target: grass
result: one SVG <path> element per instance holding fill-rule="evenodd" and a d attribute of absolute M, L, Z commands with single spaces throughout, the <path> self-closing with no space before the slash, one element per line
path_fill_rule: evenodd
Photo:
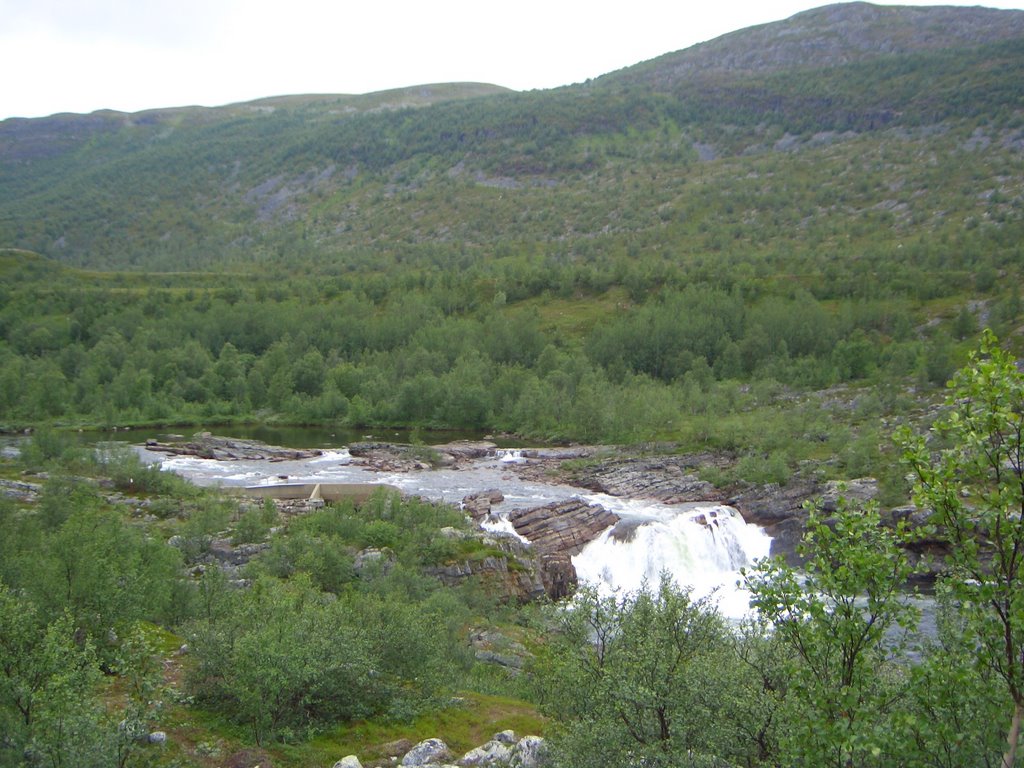
<path fill-rule="evenodd" d="M 214 713 L 178 704 L 172 706 L 161 721 L 162 728 L 168 732 L 170 749 L 165 757 L 180 764 L 213 767 L 233 763 L 231 756 L 257 751 L 268 755 L 277 768 L 302 768 L 330 765 L 347 755 L 357 755 L 363 763 L 387 757 L 385 746 L 402 739 L 417 743 L 428 738 L 441 738 L 457 756 L 489 741 L 495 733 L 510 729 L 519 737 L 527 735 L 544 735 L 549 722 L 530 704 L 518 699 L 465 691 L 459 696 L 455 705 L 423 714 L 410 722 L 364 721 L 340 725 L 305 742 L 268 744 L 259 750 L 251 741 L 245 729 L 228 721 Z"/>
<path fill-rule="evenodd" d="M 524 308 L 536 307 L 539 319 L 539 325 L 543 332 L 562 338 L 578 339 L 583 337 L 598 324 L 631 304 L 626 289 L 619 287 L 615 287 L 598 296 L 589 296 L 566 299 L 541 297 L 520 302 L 517 306 Z"/>
<path fill-rule="evenodd" d="M 339 727 L 301 745 L 279 745 L 272 749 L 275 765 L 289 767 L 329 765 L 346 755 L 355 754 L 364 762 L 386 757 L 383 746 L 401 739 L 407 739 L 415 743 L 433 737 L 443 739 L 457 756 L 490 740 L 495 733 L 511 728 L 520 737 L 528 734 L 543 735 L 548 723 L 532 705 L 517 699 L 468 692 L 462 694 L 458 705 L 425 714 L 408 723 L 390 723 L 379 721 L 365 721 Z"/>

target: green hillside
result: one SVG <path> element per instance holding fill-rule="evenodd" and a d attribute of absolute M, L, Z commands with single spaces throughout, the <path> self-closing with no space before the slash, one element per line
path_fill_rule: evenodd
<path fill-rule="evenodd" d="M 1017 73 L 1024 51 L 1024 13 L 973 9 L 898 9 L 854 4 L 826 8 L 732 35 L 583 84 L 550 91 L 517 94 L 479 85 L 427 86 L 364 96 L 282 97 L 217 109 L 182 109 L 126 114 L 65 115 L 0 123 L 0 242 L 81 266 L 173 270 L 283 258 L 326 267 L 386 261 L 395 250 L 480 249 L 479 260 L 489 261 L 497 244 L 577 250 L 613 258 L 627 240 L 692 254 L 713 252 L 721 236 L 744 242 L 752 219 L 754 240 L 808 245 L 815 235 L 788 226 L 829 210 L 831 229 L 858 230 L 873 211 L 896 207 L 924 237 L 936 234 L 935 211 L 954 221 L 995 214 L 975 193 L 964 199 L 957 184 L 938 188 L 934 180 L 965 173 L 979 193 L 994 190 L 1011 200 L 1020 191 L 1003 179 L 1020 158 L 1023 86 Z M 934 153 L 931 179 L 918 159 Z M 764 229 L 766 218 L 787 230 Z M 751 215 L 734 216 L 737 202 Z"/>
<path fill-rule="evenodd" d="M 904 409 L 943 383 L 984 325 L 1018 346 L 1024 187 L 1024 12 L 939 8 L 884 8 L 857 3 L 824 8 L 731 35 L 578 85 L 522 94 L 480 84 L 432 85 L 361 96 L 284 96 L 214 109 L 182 108 L 127 115 L 108 112 L 0 122 L 0 244 L 43 256 L 6 255 L 0 322 L 5 365 L 0 424 L 266 420 L 507 430 L 538 438 L 633 441 L 661 438 L 766 456 L 782 445 L 786 467 L 828 450 L 802 441 L 809 427 L 791 419 L 792 393 L 871 384 L 875 404 L 853 419 Z M 781 436 L 750 437 L 748 412 L 777 406 Z M 18 382 L 48 382 L 44 393 Z"/>

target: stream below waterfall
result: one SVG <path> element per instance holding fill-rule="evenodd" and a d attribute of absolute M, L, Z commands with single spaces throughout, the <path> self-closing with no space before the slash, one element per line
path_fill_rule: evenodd
<path fill-rule="evenodd" d="M 379 471 L 354 462 L 346 449 L 330 450 L 315 458 L 291 461 L 242 460 L 226 461 L 160 454 L 138 448 L 143 459 L 204 486 L 242 486 L 281 483 L 384 483 L 397 487 L 404 493 L 457 504 L 468 495 L 491 489 L 501 490 L 505 500 L 492 506 L 492 512 L 499 522 L 487 526 L 497 533 L 515 534 L 506 516 L 514 509 L 531 508 L 572 498 L 600 505 L 618 515 L 622 520 L 587 545 L 573 560 L 581 582 L 594 585 L 602 594 L 625 594 L 638 590 L 645 582 L 656 587 L 661 573 L 668 572 L 680 587 L 692 587 L 694 598 L 709 596 L 726 616 L 738 618 L 748 612 L 748 594 L 738 586 L 740 569 L 769 554 L 770 538 L 757 526 L 747 525 L 733 508 L 717 504 L 666 505 L 655 501 L 621 498 L 566 485 L 525 480 L 519 476 L 514 465 L 526 461 L 518 450 L 499 449 L 494 456 L 476 460 L 465 468 L 394 472 Z"/>

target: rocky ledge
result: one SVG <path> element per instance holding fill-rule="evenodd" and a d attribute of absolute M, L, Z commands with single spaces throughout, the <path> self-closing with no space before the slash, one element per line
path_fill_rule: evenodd
<path fill-rule="evenodd" d="M 725 494 L 710 483 L 700 479 L 695 473 L 702 467 L 722 466 L 726 463 L 724 459 L 710 454 L 695 454 L 691 455 L 640 457 L 611 457 L 575 470 L 570 477 L 574 484 L 614 496 L 657 500 L 667 504 L 707 501 L 724 502 Z"/>
<path fill-rule="evenodd" d="M 201 432 L 196 434 L 189 440 L 161 442 L 155 439 L 146 440 L 145 448 L 150 451 L 178 455 L 195 456 L 201 458 L 226 461 L 233 460 L 256 460 L 279 461 L 307 459 L 322 455 L 322 451 L 318 449 L 294 449 L 268 445 L 257 441 L 216 436 L 208 432 Z"/>
<path fill-rule="evenodd" d="M 396 472 L 427 470 L 438 467 L 463 467 L 475 460 L 495 455 L 497 448 L 495 444 L 487 441 L 457 441 L 444 444 L 430 446 L 380 442 L 360 442 L 349 444 L 348 449 L 356 463 L 381 471 Z"/>
<path fill-rule="evenodd" d="M 616 524 L 620 517 L 598 505 L 589 504 L 579 499 L 570 499 L 565 501 L 555 502 L 534 508 L 513 510 L 509 515 L 509 519 L 518 534 L 527 539 L 541 552 L 569 556 L 578 555 L 585 545 L 596 538 L 607 528 Z"/>

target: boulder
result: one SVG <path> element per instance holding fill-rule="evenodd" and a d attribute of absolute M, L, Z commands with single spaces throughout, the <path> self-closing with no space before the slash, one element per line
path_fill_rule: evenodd
<path fill-rule="evenodd" d="M 512 749 L 509 745 L 496 740 L 492 740 L 483 745 L 471 750 L 456 762 L 462 768 L 468 768 L 474 766 L 506 766 L 511 756 Z"/>
<path fill-rule="evenodd" d="M 363 768 L 362 765 L 357 756 L 353 755 L 349 755 L 334 763 L 333 768 Z"/>
<path fill-rule="evenodd" d="M 546 743 L 542 737 L 529 735 L 522 738 L 512 749 L 509 764 L 510 768 L 540 768 L 544 765 L 546 756 Z"/>
<path fill-rule="evenodd" d="M 504 501 L 504 496 L 500 490 L 493 489 L 483 491 L 468 495 L 462 499 L 462 508 L 474 521 L 479 522 L 487 518 L 491 511 L 493 505 Z"/>
<path fill-rule="evenodd" d="M 498 733 L 493 736 L 491 740 L 507 745 L 514 745 L 518 740 L 514 731 L 509 729 Z"/>
<path fill-rule="evenodd" d="M 162 731 L 155 731 L 148 734 L 147 741 L 151 744 L 157 744 L 161 745 L 167 743 L 167 734 Z"/>
<path fill-rule="evenodd" d="M 421 742 L 412 748 L 402 759 L 400 765 L 405 766 L 425 766 L 443 763 L 451 758 L 451 753 L 447 745 L 441 740 L 434 737 Z"/>
<path fill-rule="evenodd" d="M 383 549 L 371 547 L 360 551 L 356 555 L 353 562 L 353 567 L 357 574 L 362 574 L 368 570 L 379 571 L 386 574 L 393 566 L 397 559 L 395 554 L 389 549 Z"/>

